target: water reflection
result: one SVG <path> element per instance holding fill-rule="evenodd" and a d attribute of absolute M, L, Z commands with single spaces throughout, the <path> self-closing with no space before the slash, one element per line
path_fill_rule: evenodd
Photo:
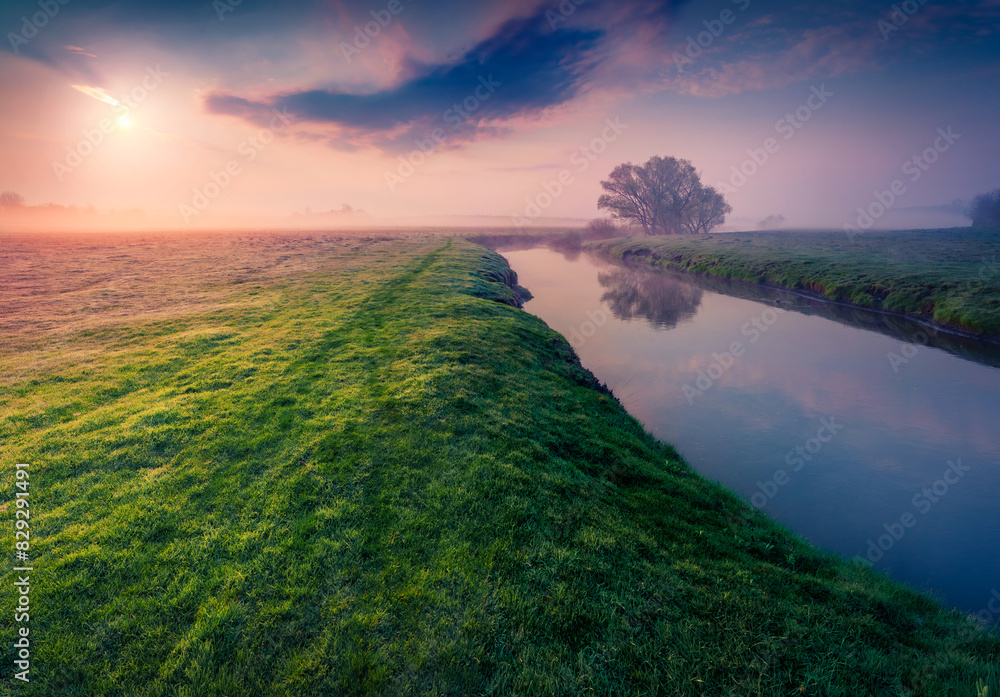
<path fill-rule="evenodd" d="M 1000 368 L 1000 344 L 987 342 L 943 331 L 899 315 L 863 310 L 850 305 L 834 303 L 794 292 L 712 276 L 693 274 L 667 269 L 650 270 L 643 263 L 624 264 L 605 259 L 600 260 L 588 252 L 583 258 L 583 243 L 595 238 L 572 230 L 555 237 L 550 233 L 529 236 L 498 232 L 492 235 L 484 234 L 469 239 L 505 255 L 545 248 L 559 254 L 567 262 L 578 262 L 582 259 L 621 271 L 632 270 L 636 273 L 674 279 L 687 286 L 772 305 L 804 314 L 818 316 L 852 327 L 878 332 L 896 339 L 903 344 L 915 344 L 943 350 L 966 359 Z M 656 326 L 671 328 L 691 315 L 679 316 L 677 321 L 658 325 L 655 315 L 659 312 L 647 303 L 642 304 L 650 309 L 649 315 L 635 306 L 633 315 L 626 314 L 631 304 L 623 297 L 621 318 L 646 317 Z M 907 259 L 921 259 L 919 252 L 901 249 L 892 254 Z M 897 354 L 905 348 L 898 344 L 894 349 Z"/>
<path fill-rule="evenodd" d="M 673 444 L 699 472 L 725 485 L 817 545 L 846 557 L 874 555 L 875 566 L 899 580 L 933 591 L 946 601 L 975 613 L 981 610 L 1000 586 L 1000 509 L 995 503 L 1000 490 L 1000 410 L 997 347 L 933 332 L 928 344 L 902 347 L 925 329 L 902 318 L 861 311 L 759 287 L 692 275 L 623 268 L 584 254 L 574 261 L 545 248 L 504 253 L 521 280 L 536 296 L 525 308 L 568 337 L 588 315 L 604 309 L 609 320 L 577 347 L 582 363 L 613 389 L 629 410 L 656 436 Z M 970 468 L 929 511 L 914 497 L 943 478 L 950 460 Z M 882 556 L 870 550 L 908 513 L 918 522 Z M 892 361 L 890 355 L 909 356 L 905 364 Z"/>
<path fill-rule="evenodd" d="M 979 340 L 953 333 L 892 313 L 864 310 L 847 304 L 835 303 L 782 289 L 772 288 L 725 278 L 686 273 L 670 269 L 651 270 L 639 262 L 625 267 L 641 272 L 651 273 L 723 295 L 759 302 L 803 314 L 821 317 L 847 326 L 880 333 L 902 342 L 937 348 L 965 359 L 1000 368 L 1000 344 Z M 592 263 L 606 262 L 601 266 L 614 265 L 609 260 L 590 257 Z M 898 353 L 903 347 L 896 345 L 895 349 Z"/>
<path fill-rule="evenodd" d="M 639 270 L 617 269 L 598 274 L 598 282 L 606 291 L 601 298 L 617 318 L 625 320 L 644 318 L 655 328 L 670 329 L 686 319 L 693 317 L 697 312 L 702 300 L 702 290 L 690 284 L 677 279 Z"/>

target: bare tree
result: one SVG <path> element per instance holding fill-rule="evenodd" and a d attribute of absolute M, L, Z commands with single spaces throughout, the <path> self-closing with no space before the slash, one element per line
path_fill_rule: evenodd
<path fill-rule="evenodd" d="M 588 236 L 592 236 L 608 238 L 618 235 L 620 228 L 616 225 L 614 221 L 608 218 L 599 218 L 589 221 L 585 228 Z"/>
<path fill-rule="evenodd" d="M 608 180 L 600 182 L 607 193 L 600 197 L 597 207 L 611 211 L 613 218 L 636 223 L 643 229 L 644 234 L 694 234 L 707 232 L 724 222 L 726 216 L 732 210 L 720 193 L 713 188 L 705 186 L 690 161 L 655 156 L 641 166 L 628 163 L 616 167 L 611 173 Z"/>
<path fill-rule="evenodd" d="M 0 207 L 7 208 L 22 207 L 25 203 L 25 199 L 21 194 L 10 191 L 6 191 L 1 193 L 0 194 Z"/>
<path fill-rule="evenodd" d="M 617 166 L 611 173 L 608 180 L 601 182 L 603 189 L 608 192 L 600 197 L 597 208 L 611 210 L 613 218 L 636 222 L 642 228 L 645 235 L 650 235 L 654 229 L 660 202 L 654 198 L 656 192 L 651 192 L 647 183 L 643 182 L 641 168 L 629 163 Z"/>
<path fill-rule="evenodd" d="M 692 195 L 690 207 L 686 209 L 686 214 L 682 221 L 683 229 L 690 234 L 708 233 L 714 228 L 724 223 L 726 215 L 732 211 L 732 207 L 726 202 L 723 196 L 712 187 L 699 186 L 698 190 Z"/>
<path fill-rule="evenodd" d="M 966 214 L 972 221 L 973 227 L 1000 227 L 1000 187 L 990 192 L 978 195 L 972 201 Z"/>

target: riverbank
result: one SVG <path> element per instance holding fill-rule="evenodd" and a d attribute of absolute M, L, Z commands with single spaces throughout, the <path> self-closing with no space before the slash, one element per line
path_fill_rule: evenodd
<path fill-rule="evenodd" d="M 219 235 L 183 240 L 86 241 L 46 250 L 10 245 L 4 259 L 10 286 L 1 361 L 5 491 L 14 492 L 13 461 L 31 466 L 32 677 L 23 694 L 266 694 L 680 694 L 976 695 L 976 680 L 988 681 L 1000 654 L 1000 638 L 983 633 L 972 621 L 861 567 L 819 552 L 690 469 L 670 447 L 653 439 L 579 364 L 566 340 L 517 307 L 516 279 L 500 256 L 459 239 Z M 9 573 L 1 597 L 12 609 L 16 591 Z M 4 636 L 13 637 L 13 611 L 0 620 Z M 3 544 L 13 549 L 13 525 L 2 531 Z"/>
<path fill-rule="evenodd" d="M 693 236 L 624 238 L 587 243 L 586 248 L 616 260 L 639 261 L 651 265 L 790 290 L 862 308 L 906 316 L 948 331 L 996 342 L 1000 340 L 1000 233 L 961 228 L 950 230 L 887 232 L 872 232 L 849 239 L 844 233 L 795 233 L 775 232 L 720 234 Z"/>

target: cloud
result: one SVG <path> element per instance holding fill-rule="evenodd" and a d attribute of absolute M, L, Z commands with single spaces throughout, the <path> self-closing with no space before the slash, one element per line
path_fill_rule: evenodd
<path fill-rule="evenodd" d="M 115 106 L 121 106 L 119 102 L 111 96 L 102 88 L 82 85 L 71 85 L 71 87 L 99 101 Z"/>
<path fill-rule="evenodd" d="M 584 95 L 628 90 L 629 79 L 649 70 L 648 47 L 662 44 L 668 21 L 685 0 L 547 1 L 526 15 L 502 20 L 476 44 L 448 58 L 424 62 L 406 56 L 397 61 L 401 67 L 395 84 L 367 91 L 342 86 L 274 92 L 263 96 L 219 90 L 209 93 L 204 101 L 208 112 L 238 117 L 256 123 L 264 123 L 275 109 L 286 109 L 309 130 L 321 129 L 335 148 L 373 147 L 392 152 L 412 150 L 416 139 L 426 140 L 438 128 L 446 134 L 442 148 L 453 148 L 477 139 L 497 137 L 570 104 Z"/>
<path fill-rule="evenodd" d="M 896 13 L 898 5 L 886 6 L 875 4 L 840 8 L 835 22 L 820 26 L 799 25 L 791 16 L 766 15 L 749 23 L 744 29 L 724 38 L 688 61 L 687 44 L 665 52 L 668 58 L 659 87 L 698 97 L 716 98 L 738 93 L 776 88 L 796 83 L 880 70 L 893 61 L 909 59 L 912 55 L 937 51 L 945 44 L 971 46 L 996 33 L 1000 27 L 1000 0 L 959 0 L 949 5 L 924 5 L 912 14 Z"/>
<path fill-rule="evenodd" d="M 379 134 L 383 146 L 408 135 L 425 136 L 437 127 L 450 134 L 450 140 L 470 141 L 489 128 L 485 125 L 531 114 L 571 101 L 585 88 L 588 76 L 601 61 L 596 52 L 604 33 L 594 29 L 562 27 L 554 29 L 543 12 L 528 18 L 507 20 L 490 36 L 452 62 L 433 65 L 407 62 L 405 79 L 397 85 L 369 93 L 354 93 L 337 89 L 314 89 L 288 92 L 255 100 L 224 92 L 213 92 L 204 100 L 210 113 L 234 115 L 254 122 L 269 119 L 274 109 L 289 111 L 298 122 L 333 125 L 357 137 Z"/>
<path fill-rule="evenodd" d="M 87 52 L 86 50 L 80 47 L 76 46 L 65 46 L 64 49 L 70 52 L 75 54 L 92 58 L 98 58 L 95 54 Z"/>
<path fill-rule="evenodd" d="M 721 97 L 748 91 L 764 90 L 810 80 L 827 78 L 879 68 L 878 53 L 882 38 L 856 26 L 834 26 L 806 30 L 790 39 L 790 44 L 780 50 L 753 54 L 738 59 L 726 61 L 664 80 L 664 87 L 695 96 L 708 97 Z"/>

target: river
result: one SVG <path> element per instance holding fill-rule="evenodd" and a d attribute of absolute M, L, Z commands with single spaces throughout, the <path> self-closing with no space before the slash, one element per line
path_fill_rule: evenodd
<path fill-rule="evenodd" d="M 781 291 L 693 276 L 613 265 L 584 253 L 498 247 L 534 297 L 524 307 L 570 340 L 582 361 L 656 437 L 672 444 L 699 473 L 724 485 L 816 546 L 847 558 L 862 557 L 894 579 L 921 589 L 994 625 L 1000 618 L 1000 347 L 945 335 L 905 319 L 833 305 Z"/>

